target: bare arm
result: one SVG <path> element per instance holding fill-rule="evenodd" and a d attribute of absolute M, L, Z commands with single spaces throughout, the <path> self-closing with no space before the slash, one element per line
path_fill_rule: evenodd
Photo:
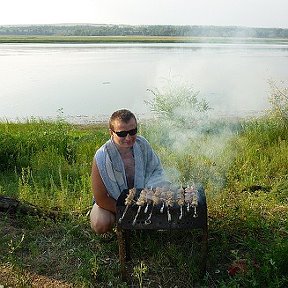
<path fill-rule="evenodd" d="M 114 213 L 116 213 L 116 200 L 109 196 L 106 188 L 101 178 L 95 159 L 93 159 L 92 169 L 91 178 L 93 195 L 96 202 L 98 206 L 102 208 L 110 211 Z"/>

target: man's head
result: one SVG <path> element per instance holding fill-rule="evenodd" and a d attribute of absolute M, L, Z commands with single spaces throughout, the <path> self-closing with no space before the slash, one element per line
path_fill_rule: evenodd
<path fill-rule="evenodd" d="M 121 148 L 128 148 L 132 147 L 136 140 L 137 134 L 137 121 L 135 115 L 130 111 L 126 109 L 122 109 L 114 112 L 111 116 L 109 122 L 109 128 L 110 134 L 115 144 L 116 144 Z"/>
<path fill-rule="evenodd" d="M 109 122 L 109 129 L 113 130 L 115 129 L 114 124 L 116 120 L 122 122 L 127 123 L 132 119 L 134 119 L 137 127 L 137 121 L 135 115 L 130 111 L 126 109 L 122 109 L 115 111 L 111 116 Z"/>

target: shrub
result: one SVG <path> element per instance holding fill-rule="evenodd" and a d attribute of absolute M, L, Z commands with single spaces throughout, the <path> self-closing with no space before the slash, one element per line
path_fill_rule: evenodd
<path fill-rule="evenodd" d="M 287 85 L 288 84 L 283 81 L 277 82 L 273 80 L 269 80 L 268 82 L 270 86 L 271 94 L 269 99 L 272 106 L 271 112 L 272 116 L 279 120 L 283 125 L 287 127 L 288 125 L 288 89 Z"/>

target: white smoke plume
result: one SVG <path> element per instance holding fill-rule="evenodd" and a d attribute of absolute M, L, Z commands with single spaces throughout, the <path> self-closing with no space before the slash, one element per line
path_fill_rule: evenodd
<path fill-rule="evenodd" d="M 191 184 L 200 182 L 204 185 L 212 185 L 216 188 L 221 188 L 225 183 L 225 176 L 226 172 L 230 166 L 235 155 L 228 149 L 230 141 L 235 134 L 235 123 L 229 123 L 225 120 L 213 117 L 213 111 L 206 101 L 199 98 L 199 92 L 194 90 L 191 86 L 181 83 L 179 84 L 171 83 L 167 86 L 160 90 L 158 89 L 150 90 L 154 98 L 147 103 L 155 114 L 155 119 L 146 125 L 145 135 L 156 149 L 162 161 L 168 177 L 171 182 L 186 186 Z"/>

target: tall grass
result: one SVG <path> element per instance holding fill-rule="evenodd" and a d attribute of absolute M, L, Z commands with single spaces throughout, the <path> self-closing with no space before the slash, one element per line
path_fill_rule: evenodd
<path fill-rule="evenodd" d="M 1 174 L 6 176 L 1 178 L 3 182 L 8 176 L 14 183 L 9 182 L 15 189 L 6 189 L 5 185 L 1 185 L 6 194 L 10 196 L 14 196 L 40 206 L 45 206 L 48 208 L 58 207 L 64 210 L 80 211 L 91 204 L 90 177 L 90 172 L 91 164 L 95 150 L 103 144 L 107 137 L 107 132 L 99 126 L 94 129 L 78 129 L 62 121 L 52 123 L 41 121 L 29 121 L 26 123 L 1 123 L 0 128 L 0 154 L 1 162 L 0 166 Z"/>

